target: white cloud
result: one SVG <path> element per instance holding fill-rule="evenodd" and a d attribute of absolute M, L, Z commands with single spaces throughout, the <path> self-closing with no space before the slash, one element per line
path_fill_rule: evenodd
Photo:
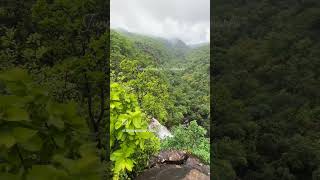
<path fill-rule="evenodd" d="M 163 37 L 166 38 L 178 38 L 189 44 L 204 42 L 210 42 L 210 0 L 111 0 L 111 28 L 122 28 L 128 31 L 138 33 Z"/>

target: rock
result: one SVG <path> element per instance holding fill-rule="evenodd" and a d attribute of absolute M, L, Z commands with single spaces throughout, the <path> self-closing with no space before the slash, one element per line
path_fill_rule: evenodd
<path fill-rule="evenodd" d="M 167 151 L 161 151 L 159 155 L 158 156 L 158 162 L 164 163 L 177 164 L 182 164 L 188 157 L 188 156 L 185 151 L 169 150 L 165 150 Z"/>
<path fill-rule="evenodd" d="M 157 156 L 153 157 L 150 163 L 152 168 L 146 170 L 135 179 L 140 180 L 163 180 L 161 179 L 168 180 L 210 180 L 210 169 L 208 165 L 204 165 L 199 159 L 189 154 L 184 151 L 172 150 L 166 150 L 160 152 Z"/>
<path fill-rule="evenodd" d="M 168 164 L 169 165 L 164 165 L 160 167 L 157 167 L 146 170 L 135 179 L 138 180 L 180 180 L 178 179 L 182 180 L 188 174 L 191 169 L 187 167 L 183 167 L 178 165 L 174 165 Z"/>
<path fill-rule="evenodd" d="M 136 178 L 136 180 L 209 180 L 210 178 L 209 176 L 204 174 L 198 170 L 190 168 L 191 167 L 176 165 L 172 165 L 168 164 L 170 165 L 164 165 L 160 167 L 149 169 L 145 171 Z"/>
<path fill-rule="evenodd" d="M 209 176 L 204 174 L 196 169 L 192 169 L 182 180 L 210 180 L 210 177 Z"/>
<path fill-rule="evenodd" d="M 196 158 L 191 156 L 192 157 L 189 157 L 186 161 L 185 165 L 193 168 L 198 170 L 206 175 L 210 175 L 210 167 L 208 165 L 204 165 L 204 164 L 200 162 L 200 160 Z"/>
<path fill-rule="evenodd" d="M 164 150 L 166 151 L 162 151 L 156 156 L 152 157 L 149 161 L 149 168 L 157 166 L 157 167 L 161 164 L 181 164 L 185 162 L 188 157 L 188 156 L 185 151 L 169 150 Z"/>

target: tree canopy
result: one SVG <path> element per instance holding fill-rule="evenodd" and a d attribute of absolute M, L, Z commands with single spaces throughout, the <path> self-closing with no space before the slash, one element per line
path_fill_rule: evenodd
<path fill-rule="evenodd" d="M 319 37 L 319 2 L 310 0 L 306 1 L 297 1 L 293 0 L 277 1 L 268 0 L 264 1 L 222 1 L 218 0 L 214 3 L 212 17 L 214 22 L 212 55 L 213 63 L 211 74 L 212 79 L 214 111 L 212 135 L 213 163 L 217 173 L 217 179 L 286 179 L 290 180 L 307 179 L 318 179 L 320 151 L 319 140 L 319 103 L 320 97 L 318 92 L 319 86 Z"/>

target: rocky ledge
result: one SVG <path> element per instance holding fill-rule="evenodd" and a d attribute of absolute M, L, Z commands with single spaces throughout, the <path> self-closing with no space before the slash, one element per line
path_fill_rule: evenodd
<path fill-rule="evenodd" d="M 197 158 L 183 151 L 169 150 L 171 151 L 161 151 L 158 156 L 156 156 L 150 160 L 150 168 L 146 170 L 137 177 L 136 180 L 210 180 L 210 170 L 209 166 L 204 164 Z"/>

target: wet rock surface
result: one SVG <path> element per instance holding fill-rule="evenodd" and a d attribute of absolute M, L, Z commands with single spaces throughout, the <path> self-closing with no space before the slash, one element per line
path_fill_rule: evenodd
<path fill-rule="evenodd" d="M 172 137 L 172 135 L 168 129 L 164 126 L 160 124 L 160 123 L 157 119 L 153 118 L 152 118 L 148 127 L 149 130 L 155 133 L 158 138 L 163 139 L 167 138 L 168 137 Z"/>
<path fill-rule="evenodd" d="M 185 180 L 208 180 L 210 179 L 209 176 L 206 175 L 202 173 L 196 169 L 191 169 L 193 170 L 190 170 L 188 174 L 182 179 Z"/>
<path fill-rule="evenodd" d="M 185 162 L 184 161 L 188 159 L 188 156 L 186 152 L 184 151 L 169 150 L 165 151 L 161 151 L 157 157 L 157 163 L 177 164 L 181 164 Z"/>
<path fill-rule="evenodd" d="M 196 169 L 201 172 L 205 174 L 206 175 L 210 175 L 210 169 L 209 165 L 206 165 L 202 163 L 199 159 L 195 157 L 189 156 L 189 157 L 186 161 L 185 165 L 194 169 Z"/>
<path fill-rule="evenodd" d="M 169 150 L 171 151 L 161 151 L 158 156 L 156 156 L 150 160 L 150 168 L 146 170 L 137 177 L 136 180 L 210 180 L 210 170 L 208 165 L 204 165 L 198 158 L 191 156 L 184 151 Z"/>

